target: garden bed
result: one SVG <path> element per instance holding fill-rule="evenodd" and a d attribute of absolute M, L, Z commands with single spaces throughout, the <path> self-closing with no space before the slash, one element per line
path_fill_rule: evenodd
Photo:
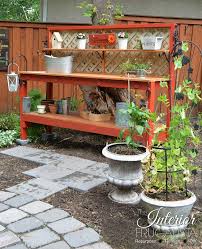
<path fill-rule="evenodd" d="M 152 230 L 144 230 L 141 232 L 137 225 L 137 219 L 141 217 L 141 224 L 146 225 L 146 217 L 141 211 L 141 205 L 136 206 L 122 205 L 112 202 L 107 195 L 114 187 L 107 183 L 94 189 L 89 192 L 83 193 L 70 189 L 58 193 L 44 200 L 67 211 L 76 218 L 98 231 L 102 235 L 104 240 L 111 245 L 113 249 L 131 249 L 142 248 L 149 249 L 153 245 L 157 249 L 165 248 L 166 249 L 191 248 L 196 249 L 200 248 L 202 241 L 199 231 L 202 230 L 202 215 L 196 208 L 193 213 L 198 213 L 196 226 L 191 231 L 187 240 L 182 239 L 176 242 L 169 241 L 168 245 L 164 242 L 165 236 L 158 237 L 154 236 Z M 84 133 L 72 132 L 73 131 L 56 130 L 59 134 L 59 138 L 55 141 L 51 143 L 37 144 L 31 144 L 28 146 L 37 147 L 44 149 L 53 149 L 58 153 L 77 156 L 106 163 L 106 159 L 101 155 L 101 151 L 106 141 L 113 142 L 114 138 Z M 35 163 L 8 156 L 0 155 L 0 184 L 1 190 L 19 183 L 30 178 L 22 174 L 23 171 L 37 167 Z M 198 181 L 193 184 L 194 192 L 201 196 L 202 187 L 197 184 L 202 182 L 197 175 Z M 200 209 L 202 205 L 202 199 L 200 199 L 196 206 Z M 199 161 L 202 160 L 200 155 Z"/>
<path fill-rule="evenodd" d="M 1 154 L 0 155 L 0 190 L 7 188 L 22 182 L 30 179 L 32 177 L 29 177 L 23 174 L 24 171 L 32 169 L 37 167 L 37 164 L 26 160 L 18 159 L 17 158 Z"/>

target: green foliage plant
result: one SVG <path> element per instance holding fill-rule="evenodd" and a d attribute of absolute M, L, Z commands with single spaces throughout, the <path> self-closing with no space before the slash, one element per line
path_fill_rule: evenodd
<path fill-rule="evenodd" d="M 17 138 L 19 137 L 20 127 L 20 122 L 19 115 L 14 113 L 10 113 L 6 114 L 1 114 L 0 117 L 0 148 L 5 147 L 7 147 L 13 144 L 16 139 Z"/>
<path fill-rule="evenodd" d="M 39 124 L 30 124 L 32 125 L 28 127 L 28 133 L 29 141 L 34 143 L 38 141 L 39 140 L 41 136 L 44 131 L 44 126 Z M 36 88 L 30 90 L 28 94 L 31 99 L 31 106 L 30 110 L 32 111 L 36 111 L 37 109 L 37 105 L 40 105 L 42 100 L 44 99 L 44 97 L 40 90 Z"/>
<path fill-rule="evenodd" d="M 11 146 L 14 142 L 18 136 L 17 132 L 14 130 L 6 130 L 4 131 L 0 130 L 0 148 Z"/>
<path fill-rule="evenodd" d="M 133 71 L 138 69 L 149 70 L 151 69 L 151 65 L 148 63 L 139 63 L 135 61 L 134 62 L 128 59 L 128 60 L 120 65 L 121 70 L 125 73 L 129 71 Z"/>
<path fill-rule="evenodd" d="M 30 110 L 32 111 L 36 111 L 37 109 L 37 105 L 40 105 L 43 98 L 44 98 L 40 90 L 38 89 L 33 89 L 31 90 L 30 90 L 28 94 L 31 99 L 31 106 Z"/>
<path fill-rule="evenodd" d="M 28 137 L 30 142 L 35 143 L 37 143 L 40 139 L 43 132 L 45 132 L 45 129 L 43 125 L 37 124 L 31 124 L 30 128 L 29 126 L 27 131 L 28 133 Z"/>
<path fill-rule="evenodd" d="M 119 18 L 123 16 L 123 6 L 119 3 L 117 3 L 113 4 L 111 0 L 107 0 L 103 7 L 101 11 L 99 10 L 99 6 L 95 5 L 97 4 L 92 4 L 92 3 L 88 1 L 84 1 L 79 4 L 78 7 L 79 8 L 83 10 L 83 16 L 90 17 L 91 17 L 93 21 L 94 18 L 97 18 L 98 22 L 98 24 L 102 25 L 111 24 L 109 23 L 113 22 L 113 17 L 115 18 Z"/>
<path fill-rule="evenodd" d="M 160 128 L 159 127 L 155 129 L 155 137 L 153 143 L 157 146 L 167 148 L 167 169 L 169 173 L 168 176 L 168 191 L 170 192 L 184 193 L 186 184 L 191 181 L 192 172 L 196 170 L 197 168 L 195 161 L 198 154 L 198 148 L 201 142 L 199 135 L 199 131 L 193 129 L 191 119 L 191 113 L 190 111 L 193 104 L 197 104 L 201 101 L 200 94 L 200 85 L 189 80 L 186 79 L 176 88 L 175 93 L 182 93 L 185 97 L 186 101 L 179 100 L 175 100 L 175 103 L 171 109 L 171 119 L 170 126 L 167 131 L 168 135 L 167 139 L 162 145 L 158 141 L 158 136 L 161 131 L 165 131 L 166 127 L 165 125 Z M 166 187 L 166 181 L 165 170 L 166 172 L 165 154 L 164 150 L 154 149 L 152 156 L 145 165 L 145 182 L 144 186 L 147 192 L 158 193 L 165 193 Z M 166 94 L 157 99 L 167 107 L 169 104 Z M 183 55 L 177 58 L 179 59 L 174 61 L 176 70 L 181 70 L 181 63 L 178 61 L 183 59 Z M 182 49 L 185 53 L 187 50 L 187 44 L 183 44 Z M 160 87 L 167 87 L 167 82 L 162 82 Z"/>
<path fill-rule="evenodd" d="M 124 138 L 125 130 L 126 129 L 121 130 L 120 134 L 119 135 L 118 141 L 125 141 L 128 147 L 132 148 L 136 148 L 140 145 L 138 143 L 134 141 L 134 137 L 135 135 L 142 136 L 144 132 L 149 132 L 149 128 L 150 128 L 149 124 L 149 120 L 153 120 L 155 118 L 155 114 L 151 113 L 150 112 L 147 108 L 141 107 L 141 108 L 136 105 L 135 103 L 131 102 L 130 101 L 126 110 L 123 110 L 121 111 L 129 116 L 128 128 L 127 130 L 127 134 Z"/>
<path fill-rule="evenodd" d="M 0 117 L 0 129 L 1 131 L 14 130 L 17 132 L 19 131 L 20 123 L 20 119 L 18 114 L 14 113 L 8 113 L 4 114 L 1 114 Z"/>
<path fill-rule="evenodd" d="M 0 20 L 4 20 L 23 21 L 30 21 L 28 22 L 35 21 L 40 21 L 40 0 L 1 0 L 0 3 Z"/>
<path fill-rule="evenodd" d="M 83 100 L 77 98 L 73 96 L 72 96 L 70 100 L 70 110 L 73 111 L 78 111 L 80 106 L 83 101 Z"/>

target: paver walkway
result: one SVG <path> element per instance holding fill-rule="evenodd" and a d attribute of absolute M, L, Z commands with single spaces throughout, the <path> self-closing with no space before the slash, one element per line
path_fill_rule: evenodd
<path fill-rule="evenodd" d="M 80 158 L 67 156 L 51 152 L 28 147 L 16 147 L 1 152 L 1 153 L 33 161 L 41 164 L 36 168 L 23 173 L 34 177 L 37 179 L 32 179 L 17 185 L 9 188 L 4 191 L 0 191 L 0 248 L 6 249 L 26 249 L 30 248 L 53 249 L 68 249 L 72 248 L 87 249 L 112 249 L 109 245 L 102 241 L 101 236 L 94 230 L 73 217 L 68 213 L 61 209 L 55 208 L 51 205 L 40 200 L 69 187 L 74 188 L 80 191 L 86 191 L 106 181 L 105 174 L 108 168 L 108 165 Z"/>

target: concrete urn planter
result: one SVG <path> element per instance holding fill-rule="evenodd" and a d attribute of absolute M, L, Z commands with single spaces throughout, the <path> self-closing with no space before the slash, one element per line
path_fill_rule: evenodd
<path fill-rule="evenodd" d="M 132 188 L 142 182 L 143 178 L 142 170 L 141 161 L 149 155 L 149 151 L 144 147 L 145 152 L 137 155 L 126 155 L 116 154 L 110 151 L 110 148 L 117 145 L 127 145 L 124 143 L 115 143 L 104 146 L 106 147 L 102 149 L 102 153 L 105 157 L 109 159 L 109 171 L 107 177 L 108 181 L 117 187 L 117 189 L 109 194 L 109 198 L 116 202 L 124 204 L 139 204 L 140 199 L 139 195 Z"/>
<path fill-rule="evenodd" d="M 156 199 L 149 197 L 143 191 L 140 195 L 141 200 L 143 203 L 145 209 L 148 214 L 148 223 L 151 227 L 159 232 L 175 234 L 175 233 L 179 233 L 184 231 L 188 225 L 189 219 L 190 214 L 193 206 L 196 201 L 196 197 L 193 193 L 189 191 L 190 197 L 186 199 L 174 201 L 164 201 Z M 169 217 L 166 219 L 164 218 Z M 176 219 L 179 218 L 179 220 Z"/>

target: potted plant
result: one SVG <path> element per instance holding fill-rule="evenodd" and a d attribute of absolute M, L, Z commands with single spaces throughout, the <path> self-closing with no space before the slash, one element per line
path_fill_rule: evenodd
<path fill-rule="evenodd" d="M 128 45 L 128 33 L 126 32 L 119 32 L 118 35 L 118 43 L 119 49 L 127 49 Z"/>
<path fill-rule="evenodd" d="M 78 49 L 85 49 L 86 48 L 87 38 L 86 40 L 86 35 L 84 33 L 80 33 L 78 34 L 77 35 Z"/>
<path fill-rule="evenodd" d="M 128 103 L 128 107 L 126 111 L 129 116 L 128 133 L 123 142 L 118 142 L 106 145 L 104 149 L 102 150 L 102 154 L 109 159 L 109 172 L 107 177 L 109 182 L 115 185 L 117 189 L 109 194 L 109 197 L 114 201 L 119 203 L 130 204 L 137 204 L 140 199 L 137 193 L 132 188 L 142 182 L 143 178 L 142 172 L 141 161 L 142 160 L 149 155 L 148 149 L 142 145 L 139 144 L 134 141 L 134 136 L 137 135 L 142 136 L 144 132 L 148 131 L 149 126 L 148 121 L 153 115 L 145 108 L 140 108 L 133 103 Z M 124 138 L 124 130 L 122 130 L 120 134 L 120 139 Z"/>
<path fill-rule="evenodd" d="M 127 73 L 134 74 L 138 77 L 144 78 L 147 74 L 151 73 L 151 65 L 148 63 L 140 63 L 136 62 L 136 60 L 133 62 L 132 62 L 129 60 L 127 60 L 127 61 L 121 64 L 121 68 L 123 71 L 123 72 Z"/>
<path fill-rule="evenodd" d="M 82 99 L 79 99 L 73 96 L 70 98 L 70 114 L 74 114 L 77 115 L 79 113 L 79 109 L 83 101 Z"/>
<path fill-rule="evenodd" d="M 172 108 L 171 112 L 172 114 L 170 126 L 168 130 L 168 137 L 166 141 L 163 145 L 159 145 L 156 138 L 158 134 L 162 129 L 156 128 L 156 135 L 154 141 L 155 146 L 153 155 L 145 165 L 145 182 L 144 186 L 145 190 L 141 194 L 141 198 L 148 214 L 148 222 L 150 226 L 159 231 L 176 233 L 184 231 L 188 224 L 192 222 L 189 218 L 192 208 L 196 200 L 196 195 L 187 189 L 187 185 L 191 181 L 192 171 L 197 169 L 194 163 L 199 151 L 197 149 L 200 143 L 200 138 L 192 127 L 191 118 L 191 106 L 200 102 L 200 85 L 192 82 L 188 80 L 184 80 L 176 89 L 175 93 L 182 93 L 187 100 L 186 103 L 175 99 L 175 104 Z M 165 94 L 159 97 L 159 101 L 168 106 L 168 100 Z M 175 58 L 175 65 L 176 69 L 182 68 L 179 62 L 182 57 L 181 55 L 178 59 Z M 161 86 L 163 87 L 167 87 L 167 83 L 162 81 Z"/>

